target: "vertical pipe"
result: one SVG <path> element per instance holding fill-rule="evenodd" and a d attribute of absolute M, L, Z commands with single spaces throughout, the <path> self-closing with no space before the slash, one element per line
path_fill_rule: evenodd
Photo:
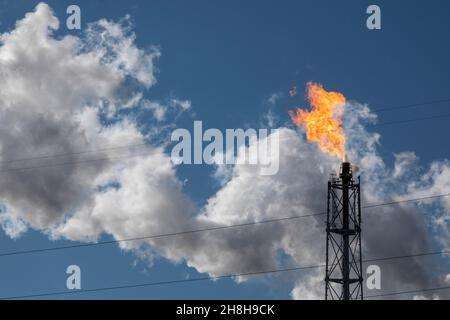
<path fill-rule="evenodd" d="M 325 300 L 328 300 L 328 296 L 329 276 L 329 246 L 330 218 L 330 207 L 331 187 L 331 181 L 329 181 L 328 184 L 327 208 L 327 212 L 326 231 L 326 262 L 325 283 Z"/>
<path fill-rule="evenodd" d="M 342 295 L 343 300 L 350 300 L 350 280 L 349 251 L 349 189 L 349 185 L 351 180 L 350 163 L 344 162 L 342 165 L 342 171 L 341 175 L 342 183 L 342 224 L 343 254 L 342 265 L 343 274 Z"/>
<path fill-rule="evenodd" d="M 360 181 L 360 177 L 358 177 L 358 185 L 357 190 L 358 196 L 358 201 L 357 205 L 358 211 L 358 231 L 359 251 L 359 256 L 360 276 L 360 280 L 361 300 L 365 299 L 364 298 L 363 291 L 364 284 L 363 286 L 363 280 L 362 273 L 363 275 L 362 262 L 362 253 L 361 232 L 361 201 L 360 192 L 361 192 L 360 188 L 361 184 Z"/>

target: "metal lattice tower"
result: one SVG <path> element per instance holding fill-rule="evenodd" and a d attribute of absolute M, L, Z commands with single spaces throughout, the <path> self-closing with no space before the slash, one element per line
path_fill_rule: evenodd
<path fill-rule="evenodd" d="M 360 185 L 359 176 L 357 184 L 353 179 L 351 163 L 345 162 L 341 166 L 339 177 L 332 175 L 328 184 L 327 227 L 326 226 L 327 238 L 326 256 L 325 297 L 326 300 L 356 300 L 363 299 L 363 287 L 362 266 L 361 243 L 361 218 Z"/>

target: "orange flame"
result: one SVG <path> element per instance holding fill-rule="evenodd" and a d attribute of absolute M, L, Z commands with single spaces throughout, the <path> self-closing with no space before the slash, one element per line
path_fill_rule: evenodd
<path fill-rule="evenodd" d="M 346 101 L 345 97 L 340 92 L 328 92 L 319 84 L 309 82 L 307 85 L 307 97 L 312 107 L 310 112 L 297 108 L 295 112 L 289 109 L 289 114 L 294 124 L 300 127 L 304 125 L 307 131 L 306 135 L 309 143 L 318 143 L 320 149 L 323 151 L 344 159 L 345 155 L 345 133 L 341 126 L 343 113 L 342 107 Z"/>

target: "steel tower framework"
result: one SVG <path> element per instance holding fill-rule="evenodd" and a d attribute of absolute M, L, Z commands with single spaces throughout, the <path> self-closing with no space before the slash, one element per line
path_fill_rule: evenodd
<path fill-rule="evenodd" d="M 326 225 L 327 241 L 326 253 L 325 300 L 363 300 L 363 294 L 362 258 L 361 249 L 361 216 L 360 183 L 359 176 L 357 182 L 353 181 L 352 167 L 350 163 L 345 162 L 341 165 L 339 177 L 335 175 L 331 175 L 328 185 L 327 223 Z"/>

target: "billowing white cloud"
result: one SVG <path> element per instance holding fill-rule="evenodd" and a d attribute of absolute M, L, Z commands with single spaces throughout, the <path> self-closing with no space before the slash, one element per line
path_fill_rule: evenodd
<path fill-rule="evenodd" d="M 0 60 L 0 76 L 2 84 L 0 90 L 1 134 L 0 145 L 2 166 L 1 195 L 3 207 L 0 220 L 7 233 L 15 238 L 26 230 L 27 226 L 50 233 L 54 237 L 64 237 L 81 240 L 94 240 L 103 232 L 117 232 L 112 221 L 126 225 L 126 221 L 119 217 L 122 209 L 133 213 L 141 228 L 155 224 L 155 212 L 165 212 L 162 221 L 170 221 L 171 212 L 190 214 L 190 201 L 181 194 L 181 189 L 169 160 L 161 148 L 148 146 L 137 149 L 124 149 L 92 153 L 78 152 L 82 150 L 96 150 L 116 146 L 143 144 L 146 138 L 138 129 L 133 120 L 126 118 L 104 125 L 101 120 L 102 114 L 112 118 L 116 110 L 136 105 L 143 90 L 155 83 L 153 62 L 160 54 L 154 49 L 147 52 L 139 49 L 134 45 L 134 36 L 124 25 L 102 20 L 89 26 L 84 37 L 67 36 L 57 39 L 51 34 L 60 24 L 47 5 L 41 3 L 9 32 L 1 35 Z M 145 185 L 129 179 L 138 177 Z M 34 168 L 29 170 L 18 170 L 14 168 Z M 65 155 L 54 157 L 44 157 L 48 155 Z M 105 211 L 115 205 L 115 210 Z"/>

